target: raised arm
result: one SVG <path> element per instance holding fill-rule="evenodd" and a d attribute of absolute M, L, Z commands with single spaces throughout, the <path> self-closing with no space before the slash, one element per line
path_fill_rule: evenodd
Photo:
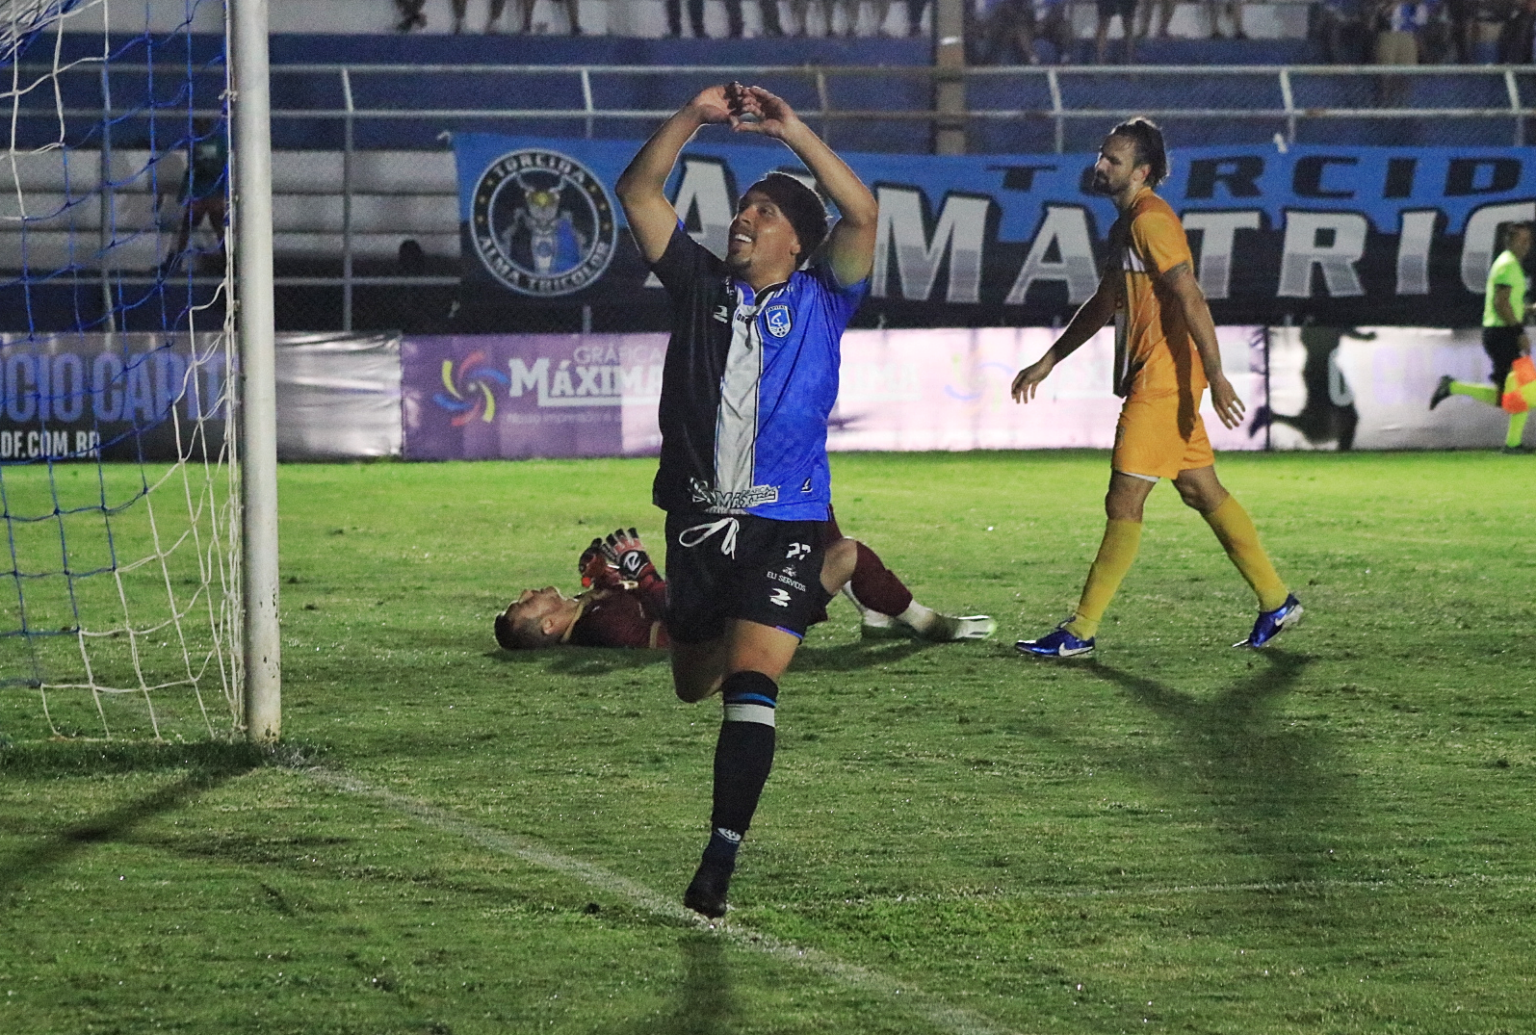
<path fill-rule="evenodd" d="M 830 233 L 826 246 L 829 263 L 840 285 L 851 286 L 868 277 L 872 271 L 878 222 L 878 204 L 874 196 L 848 165 L 806 125 L 783 99 L 760 87 L 745 87 L 740 94 L 740 107 L 745 118 L 733 124 L 733 129 L 742 132 L 755 132 L 780 140 L 798 156 L 838 208 L 840 217 Z"/>
<path fill-rule="evenodd" d="M 660 259 L 671 239 L 678 218 L 664 191 L 666 181 L 680 153 L 701 125 L 720 123 L 739 124 L 730 97 L 731 88 L 723 85 L 706 89 L 664 122 L 643 146 L 619 178 L 615 188 L 636 242 L 645 261 L 653 263 Z"/>
<path fill-rule="evenodd" d="M 1189 263 L 1183 261 L 1159 277 L 1161 287 L 1177 301 L 1189 333 L 1196 347 L 1211 390 L 1212 404 L 1219 418 L 1227 428 L 1237 428 L 1241 422 L 1245 408 L 1223 371 L 1214 324 L 1208 305 Z"/>
<path fill-rule="evenodd" d="M 1102 277 L 1095 294 L 1082 305 L 1059 337 L 1041 358 L 1018 373 L 1013 381 L 1011 392 L 1015 402 L 1026 403 L 1033 399 L 1041 382 L 1047 377 L 1056 364 L 1077 350 L 1114 317 L 1116 305 L 1114 281 L 1109 277 Z"/>

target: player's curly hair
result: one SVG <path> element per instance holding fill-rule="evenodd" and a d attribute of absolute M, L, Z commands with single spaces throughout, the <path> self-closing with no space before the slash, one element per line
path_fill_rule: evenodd
<path fill-rule="evenodd" d="M 1169 166 L 1165 142 L 1161 129 L 1152 120 L 1138 115 L 1117 125 L 1110 132 L 1110 136 L 1121 136 L 1131 140 L 1135 147 L 1135 165 L 1149 165 L 1149 171 L 1146 180 L 1147 185 L 1154 188 L 1168 176 Z"/>
<path fill-rule="evenodd" d="M 801 263 L 812 257 L 822 244 L 828 233 L 828 218 L 826 208 L 818 194 L 795 177 L 779 172 L 772 172 L 748 188 L 748 192 L 755 190 L 767 195 L 779 208 L 791 224 L 801 245 Z"/>

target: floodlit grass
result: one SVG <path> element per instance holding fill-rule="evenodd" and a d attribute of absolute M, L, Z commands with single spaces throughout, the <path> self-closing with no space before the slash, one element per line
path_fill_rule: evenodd
<path fill-rule="evenodd" d="M 1528 528 L 1536 471 L 1530 458 L 1464 454 L 1224 457 L 1220 466 L 1310 612 L 1306 625 L 1261 655 L 1230 649 L 1252 623 L 1253 601 L 1203 523 L 1163 486 L 1152 497 L 1141 555 L 1100 633 L 1097 661 L 1053 666 L 1014 657 L 1011 640 L 1048 630 L 1072 605 L 1102 529 L 1103 453 L 834 457 L 839 517 L 934 607 L 1000 618 L 996 642 L 944 645 L 858 641 L 853 611 L 837 601 L 782 683 L 778 762 L 739 867 L 728 924 L 707 930 L 674 907 L 703 843 L 718 705 L 677 703 L 663 654 L 570 649 L 510 656 L 494 649 L 490 617 L 520 587 L 574 583 L 574 557 L 590 537 L 630 523 L 660 541 L 647 461 L 288 467 L 281 472 L 285 749 L 271 757 L 230 745 L 51 743 L 25 689 L 0 697 L 0 1030 L 11 1033 L 155 1032 L 719 1035 L 742 1033 L 1522 1033 L 1536 1014 L 1536 654 L 1526 644 L 1536 552 Z"/>

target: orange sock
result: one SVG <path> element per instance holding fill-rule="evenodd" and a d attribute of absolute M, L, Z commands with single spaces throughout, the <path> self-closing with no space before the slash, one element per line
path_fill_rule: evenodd
<path fill-rule="evenodd" d="M 1278 575 L 1260 541 L 1257 530 L 1246 511 L 1234 496 L 1229 496 L 1219 507 L 1204 516 L 1234 564 L 1258 597 L 1260 611 L 1270 611 L 1281 606 L 1288 597 L 1288 589 Z"/>
<path fill-rule="evenodd" d="M 1142 522 L 1112 519 L 1107 522 L 1105 533 L 1095 560 L 1092 565 L 1078 605 L 1066 627 L 1073 635 L 1085 640 L 1093 638 L 1107 608 L 1137 556 L 1142 529 Z"/>

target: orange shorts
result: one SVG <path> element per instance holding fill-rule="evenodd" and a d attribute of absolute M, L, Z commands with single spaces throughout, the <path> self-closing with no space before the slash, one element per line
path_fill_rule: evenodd
<path fill-rule="evenodd" d="M 1214 455 L 1201 418 L 1186 395 L 1175 393 L 1150 397 L 1134 394 L 1125 401 L 1118 421 L 1112 459 L 1113 469 L 1129 475 L 1173 479 L 1182 471 L 1214 465 Z"/>

